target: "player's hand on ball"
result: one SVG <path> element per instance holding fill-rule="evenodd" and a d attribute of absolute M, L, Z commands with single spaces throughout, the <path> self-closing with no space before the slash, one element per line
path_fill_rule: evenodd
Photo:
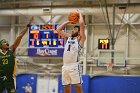
<path fill-rule="evenodd" d="M 66 23 L 71 24 L 75 23 L 72 21 L 66 21 Z"/>

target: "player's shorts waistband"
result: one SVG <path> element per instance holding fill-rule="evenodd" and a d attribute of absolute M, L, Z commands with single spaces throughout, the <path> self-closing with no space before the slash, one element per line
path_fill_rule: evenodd
<path fill-rule="evenodd" d="M 63 66 L 75 65 L 76 65 L 80 64 L 77 62 L 73 62 L 75 63 L 63 63 Z"/>

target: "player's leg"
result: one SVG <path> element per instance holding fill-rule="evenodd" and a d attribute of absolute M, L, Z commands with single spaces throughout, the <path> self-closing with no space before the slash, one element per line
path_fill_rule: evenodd
<path fill-rule="evenodd" d="M 6 88 L 7 92 L 10 93 L 16 93 L 15 87 L 11 86 L 10 86 Z"/>
<path fill-rule="evenodd" d="M 66 85 L 68 86 L 64 86 L 64 93 L 71 93 L 71 85 Z"/>
<path fill-rule="evenodd" d="M 67 66 L 63 66 L 62 69 L 62 84 L 64 87 L 64 93 L 71 93 L 71 88 L 70 83 L 71 85 L 71 79 L 69 74 L 68 67 Z"/>
<path fill-rule="evenodd" d="M 79 64 L 75 64 L 71 67 L 73 67 L 71 70 L 71 71 L 70 75 L 72 80 L 71 79 L 72 83 L 72 85 L 73 83 L 76 91 L 76 93 L 83 93 L 82 90 L 82 85 L 81 84 L 83 83 L 81 74 L 81 70 Z"/>
<path fill-rule="evenodd" d="M 76 93 L 83 93 L 82 86 L 81 84 L 76 84 L 74 87 L 76 91 Z"/>
<path fill-rule="evenodd" d="M 4 89 L 4 87 L 1 83 L 0 85 L 0 93 L 3 93 Z"/>
<path fill-rule="evenodd" d="M 4 93 L 3 92 L 5 88 L 4 87 L 4 81 L 2 77 L 0 77 L 0 93 Z"/>
<path fill-rule="evenodd" d="M 5 86 L 8 93 L 16 93 L 15 86 L 14 79 L 10 79 L 6 81 Z"/>

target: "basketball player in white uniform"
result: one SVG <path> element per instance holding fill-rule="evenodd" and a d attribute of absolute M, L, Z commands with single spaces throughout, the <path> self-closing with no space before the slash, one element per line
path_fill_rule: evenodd
<path fill-rule="evenodd" d="M 85 40 L 86 38 L 84 30 L 85 30 L 85 24 L 82 16 L 80 12 L 77 10 L 79 13 L 79 25 L 81 26 L 74 26 L 74 29 L 72 31 L 72 35 L 71 35 L 67 33 L 62 31 L 63 28 L 68 24 L 72 23 L 72 21 L 67 21 L 63 23 L 63 24 L 59 26 L 57 30 L 60 35 L 66 39 L 67 39 L 67 40 L 64 51 L 63 58 L 62 77 L 62 83 L 64 86 L 64 93 L 71 93 L 71 85 L 73 84 L 75 88 L 76 92 L 77 93 L 83 93 L 81 83 L 82 85 L 82 80 L 79 66 L 78 61 L 78 54 L 80 50 L 84 45 Z"/>

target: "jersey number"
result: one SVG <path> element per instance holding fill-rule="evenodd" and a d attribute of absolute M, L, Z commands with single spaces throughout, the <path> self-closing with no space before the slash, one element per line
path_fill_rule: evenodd
<path fill-rule="evenodd" d="M 3 64 L 8 64 L 8 59 L 4 59 L 2 60 Z"/>
<path fill-rule="evenodd" d="M 69 45 L 67 51 L 70 51 L 70 46 L 72 45 Z"/>

